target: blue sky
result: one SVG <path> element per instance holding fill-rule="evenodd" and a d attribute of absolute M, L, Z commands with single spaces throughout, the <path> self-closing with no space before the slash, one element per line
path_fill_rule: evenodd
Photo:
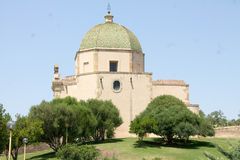
<path fill-rule="evenodd" d="M 240 0 L 169 0 L 150 0 L 146 1 L 132 0 L 131 1 L 123 0 L 119 1 L 115 0 L 104 1 L 94 0 L 83 1 L 77 0 L 20 0 L 0 0 L 0 101 L 11 115 L 19 113 L 24 115 L 28 113 L 30 107 L 35 104 L 39 104 L 43 99 L 48 100 L 52 100 L 51 82 L 53 75 L 53 67 L 55 63 L 59 64 L 61 75 L 72 75 L 74 72 L 74 57 L 77 50 L 84 35 L 91 27 L 104 21 L 103 17 L 106 13 L 107 3 L 110 2 L 112 7 L 112 12 L 115 17 L 114 21 L 127 27 L 134 32 L 140 41 L 146 58 L 145 64 L 147 72 L 153 72 L 153 79 L 176 79 L 185 80 L 190 86 L 190 98 L 192 103 L 200 104 L 201 108 L 206 114 L 216 110 L 222 110 L 228 118 L 236 118 L 240 111 L 240 14 Z"/>

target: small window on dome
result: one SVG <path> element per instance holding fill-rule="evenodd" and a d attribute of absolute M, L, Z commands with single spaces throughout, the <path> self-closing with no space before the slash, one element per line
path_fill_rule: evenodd
<path fill-rule="evenodd" d="M 118 61 L 110 61 L 109 66 L 109 71 L 112 72 L 117 72 L 118 68 Z"/>

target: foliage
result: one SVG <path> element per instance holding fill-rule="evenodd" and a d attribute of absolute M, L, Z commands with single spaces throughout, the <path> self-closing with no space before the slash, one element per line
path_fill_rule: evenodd
<path fill-rule="evenodd" d="M 199 135 L 203 136 L 204 137 L 209 136 L 213 136 L 215 135 L 215 131 L 213 127 L 209 121 L 207 121 L 207 119 L 203 117 L 200 117 L 200 122 L 199 131 Z"/>
<path fill-rule="evenodd" d="M 85 142 L 91 140 L 92 138 L 97 141 L 102 140 L 106 137 L 111 138 L 114 134 L 115 128 L 119 126 L 122 122 L 118 109 L 113 105 L 111 101 L 91 100 L 78 102 L 75 98 L 67 97 L 63 99 L 55 99 L 49 102 L 44 101 L 40 104 L 32 107 L 30 111 L 29 116 L 39 119 L 43 122 L 43 126 L 44 134 L 41 138 L 41 141 L 48 143 L 51 148 L 56 151 L 60 148 L 65 144 L 74 142 L 77 140 L 81 142 Z"/>
<path fill-rule="evenodd" d="M 46 142 L 56 152 L 63 144 L 64 139 L 66 144 L 68 142 L 73 142 L 77 138 L 84 141 L 90 138 L 93 133 L 93 129 L 96 125 L 96 121 L 91 111 L 87 107 L 83 105 L 78 103 L 78 102 L 75 98 L 67 97 L 63 99 L 55 99 L 49 102 L 44 101 L 40 104 L 32 107 L 30 111 L 29 115 L 44 122 L 42 126 L 44 133 L 41 138 L 41 141 Z"/>
<path fill-rule="evenodd" d="M 174 128 L 174 132 L 180 139 L 184 139 L 185 141 L 188 140 L 191 135 L 195 135 L 197 134 L 197 130 L 195 126 L 191 123 L 187 122 L 181 122 L 175 127 Z"/>
<path fill-rule="evenodd" d="M 77 137 L 81 142 L 89 140 L 93 134 L 93 130 L 95 127 L 97 122 L 94 116 L 89 108 L 87 108 L 88 106 L 81 104 L 74 98 L 70 97 L 67 97 L 63 99 L 54 99 L 52 102 L 53 106 L 55 106 L 56 112 L 56 119 L 59 123 L 59 125 L 63 125 L 62 129 L 64 129 L 60 132 L 65 133 L 63 137 L 65 137 L 65 143 L 67 143 L 67 139 L 69 138 L 69 142 L 74 142 Z"/>
<path fill-rule="evenodd" d="M 240 124 L 240 118 L 236 119 L 233 119 L 229 121 L 228 122 L 228 126 L 239 126 Z"/>
<path fill-rule="evenodd" d="M 96 119 L 97 123 L 96 127 L 94 129 L 94 133 L 93 137 L 95 141 L 102 141 L 106 138 L 104 137 L 111 138 L 113 137 L 115 128 L 121 125 L 122 124 L 122 120 L 120 116 L 119 111 L 114 104 L 110 101 L 106 101 L 94 99 L 92 99 L 85 102 L 82 101 L 81 103 L 87 105 L 87 107 L 91 110 L 94 115 Z"/>
<path fill-rule="evenodd" d="M 97 160 L 100 155 L 99 151 L 93 146 L 84 145 L 80 146 L 72 144 L 73 145 L 66 145 L 60 149 L 57 153 L 57 157 L 63 160 Z"/>
<path fill-rule="evenodd" d="M 225 157 L 230 160 L 239 160 L 240 158 L 240 142 L 235 146 L 231 145 L 229 149 L 227 150 L 226 150 L 218 145 L 216 145 L 217 148 L 220 153 Z M 210 160 L 218 160 L 221 159 L 207 152 L 205 152 L 204 155 Z"/>
<path fill-rule="evenodd" d="M 18 157 L 18 152 L 19 148 L 23 145 L 23 141 L 22 143 L 23 138 L 28 138 L 28 143 L 30 144 L 38 141 L 39 137 L 43 134 L 43 131 L 41 127 L 42 126 L 42 122 L 36 119 L 31 119 L 28 117 L 17 115 L 16 118 L 15 126 L 13 130 L 12 143 L 12 152 L 11 154 L 14 160 L 16 160 Z"/>
<path fill-rule="evenodd" d="M 197 128 L 199 125 L 199 118 L 193 113 L 183 106 L 170 106 L 159 112 L 152 114 L 152 115 L 155 120 L 154 128 L 153 132 L 154 134 L 162 136 L 170 143 L 172 142 L 174 136 L 176 136 L 181 139 L 188 140 L 189 136 L 198 134 L 197 133 Z"/>
<path fill-rule="evenodd" d="M 202 118 L 206 118 L 206 117 L 205 113 L 201 110 L 199 110 L 199 116 Z"/>
<path fill-rule="evenodd" d="M 239 126 L 240 124 L 240 116 L 239 114 L 237 119 L 235 119 L 227 120 L 225 116 L 224 117 L 224 113 L 220 110 L 218 111 L 211 112 L 206 118 L 208 122 L 209 121 L 211 125 L 213 125 L 215 127 L 233 126 Z"/>
<path fill-rule="evenodd" d="M 150 117 L 147 115 L 139 114 L 141 115 L 136 116 L 136 118 L 131 122 L 130 129 L 130 133 L 134 133 L 138 136 L 139 140 L 143 140 L 143 138 L 147 133 L 151 133 L 151 131 L 153 131 L 154 119 Z"/>
<path fill-rule="evenodd" d="M 206 117 L 206 116 L 202 110 L 200 110 L 199 113 L 200 121 L 199 132 L 198 134 L 204 137 L 209 136 L 213 136 L 215 135 L 215 131 L 212 124 L 210 123 Z"/>
<path fill-rule="evenodd" d="M 8 142 L 8 138 L 7 125 L 6 127 L 7 122 L 11 119 L 10 115 L 7 113 L 6 113 L 5 109 L 4 109 L 2 104 L 0 104 L 0 154 L 4 151 Z"/>
<path fill-rule="evenodd" d="M 219 111 L 215 111 L 211 113 L 207 116 L 207 120 L 215 127 L 220 127 L 225 126 L 227 125 L 227 121 L 226 117 L 225 117 L 223 112 L 220 110 Z"/>
<path fill-rule="evenodd" d="M 240 115 L 239 113 L 238 118 L 235 123 L 234 125 L 240 125 Z"/>
<path fill-rule="evenodd" d="M 145 111 L 138 116 L 133 121 L 130 126 L 130 132 L 138 135 L 142 139 L 145 134 L 149 133 L 153 133 L 160 136 L 164 137 L 168 143 L 172 143 L 174 137 L 187 141 L 189 138 L 189 136 L 198 135 L 198 134 L 203 135 L 213 135 L 214 133 L 213 128 L 203 119 L 205 118 L 200 117 L 188 110 L 186 105 L 180 100 L 173 96 L 166 95 L 160 96 L 156 98 L 151 102 L 149 104 Z M 204 130 L 209 128 L 211 129 L 208 133 Z"/>

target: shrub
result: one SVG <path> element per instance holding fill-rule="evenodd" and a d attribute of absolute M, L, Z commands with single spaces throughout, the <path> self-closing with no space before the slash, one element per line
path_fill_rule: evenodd
<path fill-rule="evenodd" d="M 60 149 L 57 153 L 57 157 L 61 159 L 62 160 L 97 160 L 100 155 L 100 152 L 93 146 L 84 145 L 80 146 L 73 144 L 75 145 L 66 145 Z"/>

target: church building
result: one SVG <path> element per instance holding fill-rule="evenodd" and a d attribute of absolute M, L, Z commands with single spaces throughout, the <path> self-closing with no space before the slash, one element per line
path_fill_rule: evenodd
<path fill-rule="evenodd" d="M 135 117 L 137 115 L 145 109 L 150 101 L 156 97 L 162 95 L 172 95 L 182 100 L 193 113 L 198 113 L 199 109 L 198 105 L 192 105 L 189 100 L 189 85 L 182 80 L 152 80 L 152 73 L 145 72 L 144 54 L 140 43 L 134 33 L 127 28 L 119 24 L 113 22 L 113 17 L 110 12 L 104 17 L 106 21 L 102 24 L 98 24 L 88 31 L 82 40 L 80 47 L 75 56 L 75 74 L 71 76 L 60 77 L 58 65 L 54 65 L 54 78 L 52 83 L 52 87 L 54 98 L 63 98 L 67 96 L 75 97 L 79 100 L 98 99 L 107 100 L 111 100 L 118 109 L 123 120 L 123 124 L 116 129 L 115 137 L 128 137 L 132 136 L 129 132 L 129 127 L 130 123 Z"/>

